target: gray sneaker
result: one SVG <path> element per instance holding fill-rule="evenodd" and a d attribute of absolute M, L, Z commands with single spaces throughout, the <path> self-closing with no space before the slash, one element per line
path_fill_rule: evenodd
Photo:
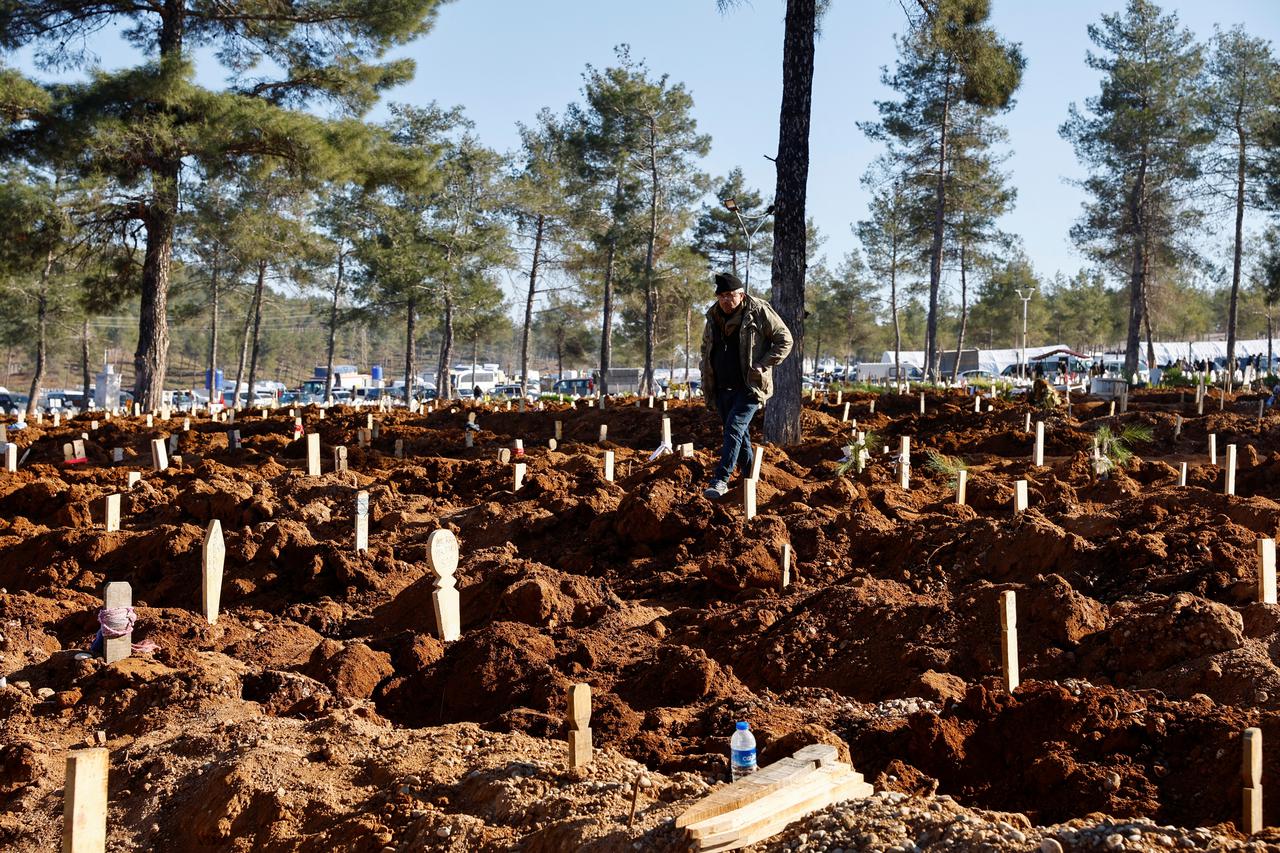
<path fill-rule="evenodd" d="M 709 487 L 704 490 L 704 496 L 713 500 L 717 500 L 723 497 L 729 490 L 728 484 L 722 480 L 714 480 Z"/>

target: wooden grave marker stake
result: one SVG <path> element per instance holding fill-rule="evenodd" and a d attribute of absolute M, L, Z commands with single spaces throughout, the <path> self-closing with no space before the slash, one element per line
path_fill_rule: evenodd
<path fill-rule="evenodd" d="M 910 440 L 909 436 L 902 436 L 900 440 L 899 469 L 899 483 L 901 488 L 905 490 L 909 489 L 910 467 Z"/>
<path fill-rule="evenodd" d="M 558 441 L 554 438 L 550 438 L 552 439 L 548 439 L 548 449 L 552 451 L 556 450 L 558 446 Z"/>
<path fill-rule="evenodd" d="M 1031 432 L 1031 416 L 1030 412 L 1025 413 L 1024 428 L 1024 432 Z"/>
<path fill-rule="evenodd" d="M 465 448 L 474 448 L 474 440 L 472 431 L 469 430 L 465 432 L 464 440 L 465 438 Z"/>
<path fill-rule="evenodd" d="M 368 551 L 369 496 L 367 491 L 362 490 L 357 492 L 355 504 L 355 549 L 357 553 Z"/>
<path fill-rule="evenodd" d="M 672 435 L 671 422 L 670 418 L 663 416 L 661 424 L 661 444 L 668 448 L 672 448 Z"/>
<path fill-rule="evenodd" d="M 1259 561 L 1258 590 L 1258 602 L 1266 604 L 1277 604 L 1276 565 L 1276 544 L 1274 538 L 1260 538 L 1257 543 Z"/>
<path fill-rule="evenodd" d="M 1241 829 L 1243 833 L 1252 836 L 1263 829 L 1262 804 L 1262 733 L 1260 728 L 1249 728 L 1244 731 L 1242 739 L 1242 819 Z"/>
<path fill-rule="evenodd" d="M 1000 593 L 999 608 L 1001 627 L 1001 654 L 1004 685 L 1011 694 L 1020 684 L 1017 629 L 1016 597 L 1012 589 Z"/>
<path fill-rule="evenodd" d="M 562 421 L 556 420 L 554 423 L 554 437 L 557 442 L 562 441 Z"/>
<path fill-rule="evenodd" d="M 119 463 L 123 461 L 123 449 L 118 447 L 112 449 L 112 459 L 113 463 Z"/>
<path fill-rule="evenodd" d="M 966 499 L 967 479 L 968 473 L 966 469 L 962 469 L 957 472 L 956 504 L 962 506 L 966 504 Z"/>
<path fill-rule="evenodd" d="M 1183 419 L 1180 414 L 1175 414 L 1175 418 L 1174 439 L 1178 438 L 1182 429 Z"/>
<path fill-rule="evenodd" d="M 757 513 L 757 481 L 746 477 L 742 482 L 743 486 L 744 506 L 744 513 L 747 520 L 753 519 Z"/>
<path fill-rule="evenodd" d="M 511 451 L 507 448 L 500 448 L 497 455 L 499 463 L 504 465 L 509 463 L 511 460 Z"/>
<path fill-rule="evenodd" d="M 18 468 L 18 445 L 11 443 L 4 443 L 5 471 L 11 473 L 16 473 Z"/>
<path fill-rule="evenodd" d="M 1180 463 L 1180 469 L 1178 486 L 1187 486 L 1188 464 L 1186 461 Z"/>
<path fill-rule="evenodd" d="M 580 768 L 590 763 L 593 757 L 592 740 L 592 732 L 590 727 L 591 707 L 591 690 L 589 684 L 579 683 L 569 686 L 568 691 L 567 723 L 568 727 L 568 762 L 570 768 Z"/>
<path fill-rule="evenodd" d="M 518 492 L 522 486 L 527 468 L 526 463 L 520 463 L 513 464 L 513 492 Z"/>
<path fill-rule="evenodd" d="M 342 472 L 348 470 L 347 459 L 347 450 L 346 446 L 337 446 L 333 448 L 334 464 L 334 468 L 335 472 Z"/>
<path fill-rule="evenodd" d="M 447 529 L 438 529 L 431 534 L 428 540 L 428 556 L 431 570 L 435 575 L 435 589 L 432 596 L 435 622 L 438 636 L 444 642 L 453 642 L 460 638 L 459 592 L 456 588 L 456 572 L 459 561 L 459 546 L 455 535 Z"/>
<path fill-rule="evenodd" d="M 117 532 L 120 530 L 121 510 L 121 495 L 117 493 L 105 496 L 105 528 L 106 532 Z"/>
<path fill-rule="evenodd" d="M 1226 448 L 1225 495 L 1236 495 L 1236 470 L 1237 448 L 1236 444 L 1228 444 Z"/>
<path fill-rule="evenodd" d="M 1033 456 L 1033 465 L 1037 467 L 1043 467 L 1044 463 L 1044 421 L 1037 421 L 1035 425 L 1035 440 Z"/>
<path fill-rule="evenodd" d="M 874 415 L 876 406 L 876 401 L 874 398 L 870 401 L 869 408 L 869 413 Z"/>
<path fill-rule="evenodd" d="M 919 409 L 919 413 L 922 415 L 926 414 L 926 397 L 924 392 L 920 393 Z"/>
<path fill-rule="evenodd" d="M 313 477 L 317 477 L 321 476 L 320 436 L 317 432 L 306 435 L 307 447 L 307 475 Z"/>
<path fill-rule="evenodd" d="M 749 479 L 757 482 L 760 478 L 763 458 L 763 448 L 757 445 L 752 447 L 753 455 Z"/>
<path fill-rule="evenodd" d="M 975 393 L 974 398 L 974 413 L 981 413 L 981 393 Z"/>
<path fill-rule="evenodd" d="M 604 468 L 604 479 L 609 482 L 614 482 L 614 451 L 605 451 L 603 464 Z"/>
<path fill-rule="evenodd" d="M 397 438 L 394 445 L 394 453 L 396 459 L 404 459 L 404 444 L 403 439 Z"/>
<path fill-rule="evenodd" d="M 694 445 L 691 443 L 685 443 L 680 446 L 680 450 L 682 458 L 690 459 L 694 457 Z"/>
<path fill-rule="evenodd" d="M 151 441 L 153 465 L 154 470 L 159 471 L 165 471 L 168 467 L 168 460 L 164 440 L 158 438 Z"/>
<path fill-rule="evenodd" d="M 141 479 L 141 473 L 137 471 L 130 471 L 127 475 L 127 489 L 131 490 Z"/>
<path fill-rule="evenodd" d="M 1208 437 L 1209 455 L 1209 465 L 1217 465 L 1217 452 L 1216 433 L 1210 433 Z"/>
<path fill-rule="evenodd" d="M 781 573 L 780 588 L 785 590 L 791 584 L 791 564 L 792 550 L 789 543 L 784 543 L 782 547 L 781 560 Z"/>
<path fill-rule="evenodd" d="M 851 403 L 845 402 L 843 407 L 842 422 L 846 422 L 849 420 Z"/>
<path fill-rule="evenodd" d="M 202 543 L 202 572 L 201 605 L 203 614 L 210 626 L 216 623 L 220 612 L 220 601 L 226 550 L 221 524 L 218 519 L 211 519 Z"/>
<path fill-rule="evenodd" d="M 154 425 L 154 418 L 152 414 L 147 414 L 145 417 L 145 424 L 147 428 L 152 428 Z M 58 416 L 55 412 L 55 421 L 54 425 L 57 426 L 58 425 L 57 420 Z"/>
<path fill-rule="evenodd" d="M 66 756 L 62 853 L 103 853 L 106 848 L 106 836 L 109 754 L 107 748 L 72 749 Z"/>
<path fill-rule="evenodd" d="M 1028 505 L 1028 488 L 1027 481 L 1021 479 L 1014 482 L 1014 505 L 1013 510 L 1015 515 L 1026 510 Z"/>
<path fill-rule="evenodd" d="M 104 609 L 132 608 L 132 598 L 131 585 L 127 582 L 110 582 L 105 585 L 104 594 Z M 132 635 L 131 631 L 120 637 L 107 638 L 104 633 L 103 641 L 104 656 L 106 663 L 110 664 L 127 657 L 131 655 Z"/>
<path fill-rule="evenodd" d="M 607 433 L 607 429 L 608 429 L 606 424 L 601 424 L 599 430 L 599 443 L 603 443 L 606 441 Z"/>
<path fill-rule="evenodd" d="M 523 440 L 519 438 L 513 440 L 513 444 L 512 451 L 514 456 L 521 457 L 525 455 Z"/>

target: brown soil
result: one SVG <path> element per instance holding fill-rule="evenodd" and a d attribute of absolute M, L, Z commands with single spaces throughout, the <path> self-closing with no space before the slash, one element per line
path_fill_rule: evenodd
<path fill-rule="evenodd" d="M 766 762 L 817 739 L 839 745 L 876 787 L 917 795 L 949 795 L 964 807 L 1024 814 L 1030 826 L 1104 815 L 1186 827 L 1216 826 L 1215 843 L 1229 843 L 1239 811 L 1240 731 L 1260 725 L 1266 744 L 1280 744 L 1280 607 L 1256 603 L 1256 539 L 1280 533 L 1280 420 L 1256 421 L 1256 395 L 1197 417 L 1189 393 L 1135 394 L 1128 413 L 1111 420 L 1104 402 L 1076 398 L 1071 417 L 1048 418 L 1046 467 L 1032 468 L 1024 405 L 997 401 L 993 413 L 974 414 L 970 397 L 933 395 L 923 417 L 916 397 L 854 397 L 852 416 L 890 447 L 912 437 L 912 490 L 900 490 L 891 456 L 876 453 L 866 474 L 835 474 L 849 428 L 833 404 L 805 409 L 805 443 L 789 452 L 766 448 L 756 520 L 743 522 L 739 481 L 721 503 L 703 498 L 719 424 L 701 405 L 672 404 L 672 435 L 699 448 L 696 458 L 648 457 L 659 442 L 661 411 L 630 406 L 480 413 L 475 449 L 462 446 L 467 410 L 377 415 L 381 434 L 366 451 L 354 442 L 364 412 L 306 413 L 308 427 L 322 434 L 323 476 L 303 476 L 305 450 L 284 413 L 239 419 L 243 449 L 229 451 L 225 425 L 198 418 L 180 437 L 183 468 L 149 472 L 149 442 L 182 424 L 106 420 L 86 443 L 88 466 L 63 466 L 60 445 L 88 429 L 88 418 L 13 435 L 30 456 L 17 475 L 0 475 L 0 725 L 0 847 L 23 851 L 57 847 L 64 752 L 103 730 L 112 753 L 110 836 L 119 849 L 216 850 L 572 850 L 681 849 L 669 819 L 722 778 L 734 720 L 750 719 Z M 91 640 L 104 581 L 130 581 L 139 615 L 133 641 L 153 640 L 160 651 L 111 665 L 74 658 Z M 441 526 L 458 534 L 463 638 L 446 646 L 434 636 L 427 537 Z M 1089 462 L 1092 430 L 1112 421 L 1149 423 L 1156 435 L 1129 468 L 1097 480 Z M 592 684 L 596 762 L 585 772 L 564 769 L 564 693 L 576 681 Z M 203 527 L 219 518 L 228 546 L 221 619 L 211 627 L 198 616 Z M 1017 591 L 1023 684 L 1012 697 L 999 687 L 998 595 Z M 929 450 L 960 456 L 969 464 L 968 506 L 956 506 L 948 477 L 924 465 Z M 1239 446 L 1238 497 L 1223 496 L 1223 470 L 1207 465 L 1207 434 Z M 145 476 L 125 497 L 121 532 L 102 531 L 102 497 L 124 491 L 129 469 Z M 352 551 L 353 494 L 370 492 L 370 552 Z M 518 494 L 497 450 L 522 437 L 528 474 Z M 625 828 L 632 779 L 643 768 L 651 777 L 634 830 Z M 1028 479 L 1031 509 L 1012 514 L 1013 480 Z M 792 545 L 792 586 L 779 590 L 782 545 Z M 348 445 L 350 471 L 331 472 L 331 446 Z M 616 452 L 616 483 L 602 479 L 603 449 Z M 1280 773 L 1280 751 L 1267 747 L 1264 779 Z M 1266 822 L 1280 822 L 1280 798 L 1266 799 Z M 546 450 L 557 419 L 565 429 L 557 451 Z M 1180 461 L 1190 461 L 1189 487 L 1176 486 Z"/>

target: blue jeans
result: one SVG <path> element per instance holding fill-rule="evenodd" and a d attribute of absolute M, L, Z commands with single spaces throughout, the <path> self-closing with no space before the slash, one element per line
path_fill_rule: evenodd
<path fill-rule="evenodd" d="M 716 390 L 717 409 L 721 417 L 724 433 L 721 460 L 714 473 L 714 479 L 728 483 L 737 465 L 743 469 L 744 475 L 749 475 L 753 459 L 753 454 L 749 433 L 749 425 L 759 406 L 752 398 L 748 389 Z"/>

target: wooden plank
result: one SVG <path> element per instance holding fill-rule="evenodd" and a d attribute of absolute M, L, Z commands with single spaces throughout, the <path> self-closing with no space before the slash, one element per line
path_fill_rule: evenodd
<path fill-rule="evenodd" d="M 737 849 L 768 839 L 782 831 L 791 823 L 807 815 L 844 800 L 866 798 L 874 793 L 873 787 L 861 779 L 860 774 L 853 774 L 852 778 L 839 783 L 825 792 L 742 829 L 735 838 L 723 844 L 715 845 L 705 843 L 698 845 L 704 853 L 715 853 Z"/>
<path fill-rule="evenodd" d="M 217 518 L 209 522 L 202 545 L 202 611 L 208 623 L 212 625 L 216 623 L 220 612 L 220 601 L 226 550 L 221 524 Z"/>
<path fill-rule="evenodd" d="M 738 830 L 779 808 L 792 802 L 807 798 L 819 791 L 826 790 L 836 781 L 853 772 L 849 765 L 837 761 L 814 769 L 811 773 L 788 784 L 772 790 L 764 796 L 724 814 L 708 818 L 686 827 L 690 837 L 696 840 L 708 840 L 712 837 L 733 830 Z M 853 773 L 860 779 L 862 774 Z"/>
<path fill-rule="evenodd" d="M 762 797 L 774 790 L 805 777 L 819 766 L 834 762 L 838 752 L 835 747 L 824 744 L 815 744 L 806 747 L 789 757 L 773 763 L 753 774 L 716 791 L 695 804 L 675 819 L 675 827 L 684 827 L 733 810 Z"/>
<path fill-rule="evenodd" d="M 108 789 L 108 750 L 104 748 L 72 750 L 66 757 L 65 770 L 64 814 L 62 853 L 102 853 L 106 846 L 106 828 Z"/>

